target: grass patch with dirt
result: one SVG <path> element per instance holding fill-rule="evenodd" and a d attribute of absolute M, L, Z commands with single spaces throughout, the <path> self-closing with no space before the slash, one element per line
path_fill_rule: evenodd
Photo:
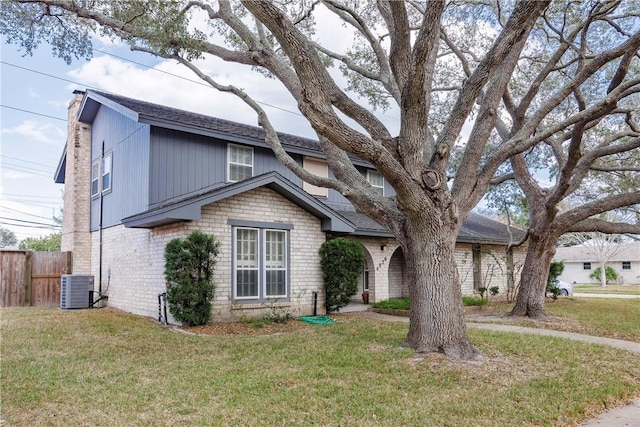
<path fill-rule="evenodd" d="M 547 318 L 543 320 L 533 320 L 526 318 L 507 316 L 514 304 L 500 303 L 485 306 L 481 312 L 473 313 L 468 320 L 480 322 L 487 321 L 498 323 L 558 330 L 631 341 L 640 343 L 640 299 L 587 298 L 571 297 L 562 297 L 555 301 L 547 298 L 546 305 Z"/>
<path fill-rule="evenodd" d="M 471 330 L 470 337 L 488 359 L 483 363 L 455 363 L 437 354 L 422 358 L 400 346 L 407 332 L 407 324 L 337 316 L 337 324 L 298 328 L 265 335 L 235 334 L 194 335 L 169 331 L 151 320 L 109 309 L 68 311 L 32 308 L 1 310 L 2 356 L 2 423 L 6 425 L 102 425 L 106 426 L 165 425 L 356 425 L 445 425 L 470 426 L 521 425 L 573 425 L 640 394 L 640 368 L 634 353 L 555 338 Z"/>
<path fill-rule="evenodd" d="M 636 295 L 640 295 L 640 285 L 608 285 L 604 288 L 599 285 L 572 285 L 574 293 L 583 293 L 606 294 Z"/>

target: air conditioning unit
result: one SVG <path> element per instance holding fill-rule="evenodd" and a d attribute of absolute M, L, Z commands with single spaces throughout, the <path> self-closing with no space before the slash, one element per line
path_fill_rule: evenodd
<path fill-rule="evenodd" d="M 93 291 L 94 285 L 94 276 L 90 275 L 62 275 L 61 279 L 60 304 L 60 309 L 76 309 L 89 308 L 91 291 Z"/>

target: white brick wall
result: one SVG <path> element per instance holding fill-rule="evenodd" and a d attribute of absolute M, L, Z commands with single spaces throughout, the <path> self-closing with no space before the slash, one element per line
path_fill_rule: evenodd
<path fill-rule="evenodd" d="M 243 317 L 261 317 L 271 311 L 270 305 L 251 305 L 233 306 L 231 298 L 231 226 L 227 224 L 228 219 L 293 224 L 294 228 L 290 232 L 290 302 L 276 304 L 284 311 L 296 316 L 312 314 L 313 292 L 319 292 L 318 311 L 324 313 L 323 285 L 318 253 L 320 246 L 325 240 L 325 235 L 320 229 L 320 220 L 268 188 L 259 188 L 203 208 L 201 220 L 159 227 L 152 230 L 140 229 L 129 229 L 119 226 L 103 230 L 103 290 L 107 289 L 107 270 L 111 270 L 108 305 L 123 310 L 146 316 L 157 317 L 157 295 L 165 291 L 164 268 L 164 249 L 168 241 L 176 237 L 184 238 L 192 231 L 198 229 L 208 234 L 214 234 L 221 244 L 215 270 L 216 296 L 213 305 L 213 320 L 229 320 Z M 93 232 L 93 274 L 98 278 L 99 232 Z"/>

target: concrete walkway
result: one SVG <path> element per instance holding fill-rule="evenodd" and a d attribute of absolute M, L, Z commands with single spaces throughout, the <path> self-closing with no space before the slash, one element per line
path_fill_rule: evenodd
<path fill-rule="evenodd" d="M 513 332 L 557 337 L 610 346 L 640 354 L 640 343 L 621 340 L 560 331 L 490 323 L 467 322 L 467 327 L 504 332 Z M 631 404 L 616 408 L 580 425 L 580 427 L 640 427 L 640 399 L 636 399 Z M 348 314 L 357 317 L 367 318 L 377 320 L 409 323 L 409 319 L 405 317 L 387 315 L 368 311 L 361 311 L 367 306 L 354 308 L 348 312 L 341 309 L 341 313 Z"/>

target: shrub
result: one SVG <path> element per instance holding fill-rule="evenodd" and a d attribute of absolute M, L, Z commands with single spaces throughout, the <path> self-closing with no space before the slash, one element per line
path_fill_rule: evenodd
<path fill-rule="evenodd" d="M 605 276 L 606 284 L 608 284 L 617 280 L 618 279 L 618 275 L 616 271 L 611 267 L 606 265 L 605 270 Z M 598 267 L 589 277 L 592 279 L 599 281 L 601 280 L 601 267 Z"/>
<path fill-rule="evenodd" d="M 560 292 L 558 285 L 558 278 L 562 273 L 565 267 L 563 261 L 555 261 L 550 264 L 548 277 L 547 281 L 546 292 L 547 294 L 551 294 L 554 300 L 556 299 Z"/>
<path fill-rule="evenodd" d="M 212 279 L 215 263 L 215 259 L 219 252 L 219 243 L 214 236 L 210 236 L 198 231 L 194 231 L 184 240 L 177 238 L 170 241 L 165 247 L 165 277 L 167 281 L 167 302 L 169 306 L 169 310 L 175 319 L 189 326 L 201 325 L 207 323 L 211 316 L 211 304 L 215 291 L 215 286 Z"/>
<path fill-rule="evenodd" d="M 394 298 L 396 299 L 391 299 L 378 302 L 373 304 L 373 308 L 388 309 L 405 310 L 409 310 L 410 302 L 409 298 Z"/>
<path fill-rule="evenodd" d="M 364 251 L 361 245 L 355 241 L 344 238 L 336 238 L 326 242 L 320 247 L 321 264 L 323 272 L 326 298 L 326 304 L 327 312 L 337 311 L 348 304 L 352 296 L 356 294 L 358 289 L 358 284 L 357 280 L 363 269 L 365 260 Z"/>

